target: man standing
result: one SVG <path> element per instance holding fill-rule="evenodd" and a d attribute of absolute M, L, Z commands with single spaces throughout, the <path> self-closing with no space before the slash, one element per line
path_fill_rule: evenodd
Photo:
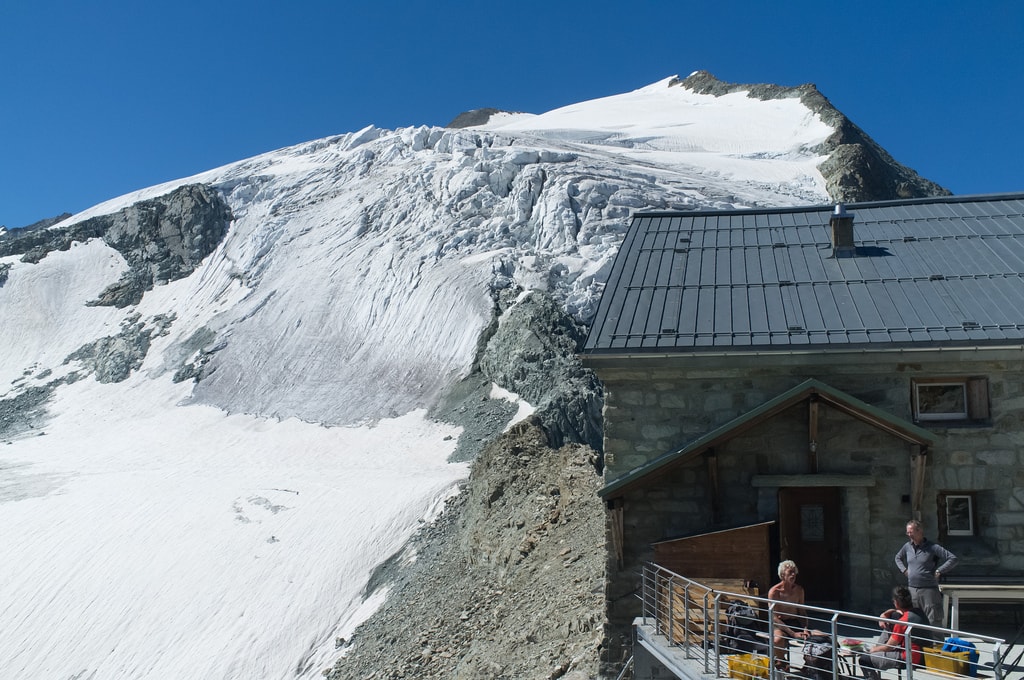
<path fill-rule="evenodd" d="M 923 526 L 917 519 L 911 519 L 906 526 L 906 535 L 910 539 L 895 555 L 895 565 L 907 578 L 914 606 L 920 608 L 926 615 L 930 624 L 938 626 L 942 624 L 942 598 L 938 586 L 939 579 L 957 565 L 958 559 L 955 555 L 941 546 L 928 540 L 924 535 Z"/>

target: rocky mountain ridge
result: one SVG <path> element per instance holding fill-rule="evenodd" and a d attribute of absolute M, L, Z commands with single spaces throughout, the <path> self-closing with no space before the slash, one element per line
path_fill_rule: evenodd
<path fill-rule="evenodd" d="M 748 96 L 764 100 L 797 97 L 836 131 L 823 144 L 822 151 L 829 156 L 819 167 L 826 180 L 829 195 L 834 201 L 849 203 L 947 195 L 952 193 L 939 185 L 918 175 L 915 171 L 899 163 L 860 128 L 835 108 L 813 83 L 794 87 L 785 87 L 769 84 L 737 84 L 720 81 L 707 71 L 698 71 L 674 84 L 696 92 L 718 96 L 736 92 L 747 92 Z"/>
<path fill-rule="evenodd" d="M 13 230 L 0 239 L 0 257 L 20 255 L 23 262 L 36 264 L 54 250 L 66 251 L 73 244 L 99 238 L 124 257 L 129 267 L 119 282 L 101 293 L 91 304 L 122 308 L 140 303 L 143 294 L 158 285 L 186 277 L 219 245 L 227 231 L 232 218 L 230 209 L 220 194 L 210 186 L 195 184 L 182 186 L 165 195 L 136 203 L 115 213 L 96 217 L 72 224 L 65 228 L 49 228 L 60 219 L 42 221 L 23 230 Z"/>
<path fill-rule="evenodd" d="M 748 97 L 764 101 L 792 98 L 798 99 L 836 131 L 821 145 L 820 152 L 827 157 L 818 168 L 826 180 L 827 191 L 832 201 L 848 203 L 946 195 L 952 193 L 898 162 L 866 133 L 841 112 L 811 83 L 790 87 L 771 84 L 744 84 L 721 81 L 708 71 L 698 70 L 684 78 L 675 77 L 669 81 L 669 87 L 681 87 L 696 93 L 720 97 L 728 94 L 745 93 Z M 447 127 L 462 128 L 484 125 L 496 115 L 516 113 L 490 108 L 482 108 L 462 113 L 450 122 Z"/>
<path fill-rule="evenodd" d="M 598 677 L 603 647 L 604 533 L 602 504 L 596 493 L 601 479 L 595 468 L 598 456 L 591 448 L 572 443 L 554 450 L 540 422 L 533 419 L 519 424 L 484 448 L 462 493 L 449 502 L 440 520 L 421 529 L 402 555 L 396 556 L 378 577 L 377 586 L 391 588 L 383 607 L 348 640 L 338 640 L 340 660 L 323 674 L 330 680 L 391 680 L 401 678 L 479 680 L 517 679 L 580 680 Z"/>

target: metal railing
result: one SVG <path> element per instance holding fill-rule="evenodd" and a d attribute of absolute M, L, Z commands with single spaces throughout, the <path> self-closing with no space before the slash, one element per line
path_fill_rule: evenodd
<path fill-rule="evenodd" d="M 623 667 L 616 679 L 617 680 L 623 680 L 628 672 L 632 670 L 634 659 L 633 655 L 629 657 L 629 658 L 623 666 Z"/>
<path fill-rule="evenodd" d="M 732 592 L 679 575 L 650 562 L 644 567 L 638 595 L 642 601 L 642 620 L 661 643 L 680 652 L 687 664 L 697 664 L 703 673 L 721 677 L 824 680 L 837 680 L 864 675 L 864 666 L 870 665 L 889 675 L 910 680 L 937 677 L 971 679 L 981 667 L 989 678 L 1004 680 L 1004 639 L 927 625 L 907 623 L 903 654 L 880 661 L 870 653 L 870 646 L 884 640 L 883 626 L 892 622 L 882 617 L 804 605 L 807 629 L 815 635 L 816 647 L 809 646 L 805 640 L 776 636 L 775 609 L 787 604 L 743 592 Z M 941 649 L 949 638 L 969 638 L 975 649 L 956 652 Z M 750 611 L 736 605 L 728 617 L 730 607 L 738 602 L 748 603 Z"/>

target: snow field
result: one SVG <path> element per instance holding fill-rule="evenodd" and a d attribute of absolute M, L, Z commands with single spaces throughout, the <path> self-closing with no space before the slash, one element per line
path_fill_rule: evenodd
<path fill-rule="evenodd" d="M 61 391 L 56 417 L 43 435 L 18 442 L 15 458 L 5 453 L 0 463 L 16 481 L 2 487 L 0 521 L 5 528 L 5 560 L 0 586 L 6 606 L 0 609 L 0 653 L 5 677 L 188 678 L 316 678 L 335 656 L 334 637 L 351 635 L 366 578 L 378 563 L 399 549 L 436 500 L 465 475 L 465 466 L 445 463 L 458 432 L 423 420 L 420 412 L 381 422 L 377 427 L 340 428 L 225 414 L 206 406 L 169 407 L 183 389 L 162 379 L 163 390 L 128 389 L 83 382 Z"/>

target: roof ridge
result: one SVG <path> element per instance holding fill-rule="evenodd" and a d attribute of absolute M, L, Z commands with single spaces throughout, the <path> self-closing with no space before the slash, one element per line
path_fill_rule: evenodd
<path fill-rule="evenodd" d="M 845 207 L 850 210 L 880 207 L 888 207 L 909 205 L 992 202 L 1015 200 L 1024 200 L 1024 192 L 942 196 L 853 203 L 844 203 Z M 828 204 L 780 207 L 715 209 L 688 211 L 679 210 L 635 211 L 631 217 L 696 216 L 748 215 L 832 211 L 837 203 Z"/>

